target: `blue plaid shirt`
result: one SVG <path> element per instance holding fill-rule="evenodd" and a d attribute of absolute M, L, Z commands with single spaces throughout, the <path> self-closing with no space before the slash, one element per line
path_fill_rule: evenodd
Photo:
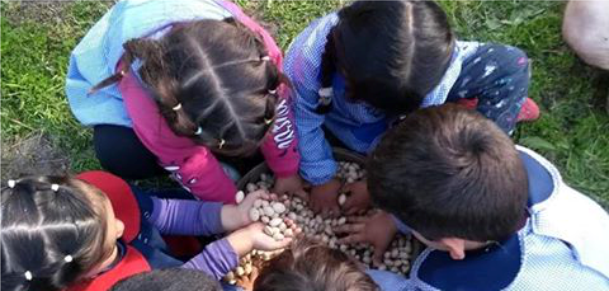
<path fill-rule="evenodd" d="M 287 52 L 284 64 L 284 71 L 292 82 L 295 89 L 294 111 L 299 142 L 299 148 L 302 158 L 300 168 L 300 172 L 303 178 L 315 185 L 323 184 L 331 179 L 336 173 L 337 165 L 333 158 L 331 148 L 323 133 L 322 125 L 326 126 L 332 133 L 351 149 L 361 153 L 367 153 L 373 149 L 394 120 L 378 110 L 364 103 L 354 103 L 347 100 L 344 93 L 344 80 L 339 74 L 335 75 L 333 85 L 334 94 L 332 111 L 324 115 L 320 115 L 315 112 L 319 99 L 321 58 L 325 48 L 327 34 L 338 23 L 338 17 L 336 13 L 332 13 L 312 22 L 293 42 Z M 450 90 L 460 74 L 462 65 L 465 59 L 475 53 L 480 43 L 472 42 L 457 42 L 450 66 L 441 82 L 424 100 L 422 106 L 427 107 L 444 103 Z"/>
<path fill-rule="evenodd" d="M 558 171 L 550 162 L 531 150 L 519 146 L 519 150 L 529 178 L 529 217 L 524 227 L 510 238 L 499 245 L 490 247 L 484 250 L 468 252 L 464 260 L 452 260 L 448 253 L 427 248 L 415 261 L 409 278 L 396 279 L 395 275 L 379 272 L 372 277 L 384 290 L 416 290 L 427 291 L 450 290 L 507 290 L 518 291 L 541 290 L 578 290 L 594 291 L 609 290 L 609 216 L 600 206 L 584 195 L 571 188 L 563 182 Z"/>

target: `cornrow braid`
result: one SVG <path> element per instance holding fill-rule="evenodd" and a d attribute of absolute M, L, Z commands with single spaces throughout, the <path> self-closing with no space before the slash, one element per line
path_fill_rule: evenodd
<path fill-rule="evenodd" d="M 222 21 L 214 20 L 203 20 L 177 24 L 164 36 L 160 40 L 135 39 L 125 43 L 125 53 L 122 59 L 124 69 L 93 88 L 95 90 L 120 79 L 130 68 L 135 59 L 141 60 L 142 64 L 138 71 L 143 82 L 148 88 L 156 102 L 160 112 L 173 132 L 178 135 L 188 137 L 212 150 L 228 155 L 242 155 L 250 153 L 258 147 L 270 127 L 268 120 L 274 120 L 277 95 L 268 92 L 275 92 L 281 84 L 290 85 L 275 64 L 271 62 L 262 39 L 247 28 L 230 17 Z"/>
<path fill-rule="evenodd" d="M 83 192 L 77 181 L 65 177 L 49 176 L 28 177 L 14 181 L 1 190 L 1 210 L 2 226 L 0 239 L 2 270 L 2 290 L 60 290 L 82 278 L 106 255 L 103 248 L 107 228 L 104 214 L 93 203 L 89 195 Z"/>
<path fill-rule="evenodd" d="M 177 82 L 176 100 L 183 104 L 183 112 L 187 114 L 194 126 L 183 130 L 196 141 L 205 145 L 213 151 L 227 155 L 245 155 L 257 148 L 271 125 L 265 121 L 274 119 L 277 94 L 268 93 L 277 90 L 284 80 L 275 64 L 271 62 L 262 39 L 238 22 L 230 18 L 224 21 L 205 20 L 182 25 L 179 29 L 168 34 L 163 40 L 170 48 L 164 58 L 171 63 L 169 71 Z M 178 133 L 181 129 L 173 127 Z M 158 95 L 167 98 L 162 93 Z"/>

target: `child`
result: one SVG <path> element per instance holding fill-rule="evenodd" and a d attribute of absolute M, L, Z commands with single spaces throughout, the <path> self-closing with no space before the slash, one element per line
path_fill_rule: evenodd
<path fill-rule="evenodd" d="M 279 70 L 282 63 L 281 52 L 269 34 L 247 16 L 234 4 L 220 0 L 151 1 L 135 0 L 124 0 L 117 3 L 87 34 L 72 53 L 66 86 L 66 91 L 73 113 L 82 124 L 94 127 L 94 143 L 97 156 L 103 166 L 111 172 L 125 178 L 146 178 L 168 170 L 178 182 L 200 199 L 233 203 L 237 189 L 213 155 L 224 158 L 249 156 L 259 148 L 277 178 L 275 194 L 302 193 L 302 184 L 297 172 L 300 157 L 296 149 L 296 141 L 287 96 L 286 79 Z"/>
<path fill-rule="evenodd" d="M 329 290 L 342 291 L 376 291 L 380 289 L 358 263 L 351 259 L 343 252 L 305 240 L 300 241 L 269 262 L 261 269 L 260 274 L 254 282 L 254 291 L 280 291 L 284 290 L 315 291 Z"/>
<path fill-rule="evenodd" d="M 2 189 L 1 198 L 2 234 L 1 238 L 2 264 L 2 290 L 41 290 L 50 291 L 63 289 L 100 291 L 107 290 L 120 279 L 152 269 L 175 267 L 201 270 L 218 279 L 237 266 L 239 258 L 254 249 L 271 250 L 286 247 L 291 239 L 276 241 L 263 233 L 262 223 L 251 224 L 248 213 L 255 200 L 265 195 L 261 192 L 252 193 L 238 206 L 218 203 L 181 200 L 167 200 L 154 198 L 130 187 L 121 179 L 106 172 L 96 171 L 81 174 L 75 178 L 50 176 L 32 177 L 8 181 L 8 187 Z M 195 235 L 208 235 L 237 230 L 223 239 L 211 243 L 199 254 L 185 263 L 167 254 L 160 234 Z"/>
<path fill-rule="evenodd" d="M 186 291 L 190 290 L 197 291 L 221 291 L 222 289 L 218 282 L 201 272 L 193 270 L 181 269 L 167 269 L 163 270 L 156 270 L 136 275 L 123 280 L 116 284 L 110 291 L 134 291 L 138 290 L 153 291 Z"/>
<path fill-rule="evenodd" d="M 609 216 L 599 205 L 564 183 L 557 169 L 535 152 L 513 144 L 509 137 L 496 125 L 478 113 L 451 105 L 423 109 L 409 116 L 387 134 L 369 158 L 369 189 L 374 203 L 396 217 L 402 231 L 409 231 L 418 239 L 429 247 L 415 260 L 410 278 L 393 290 L 609 290 Z M 356 231 L 344 241 L 357 242 L 368 241 L 377 246 L 390 239 L 396 226 L 390 217 L 380 218 L 346 227 L 341 230 Z M 366 232 L 381 223 L 386 224 L 372 236 Z"/>
<path fill-rule="evenodd" d="M 313 208 L 324 213 L 338 214 L 337 193 L 341 185 L 334 177 L 338 166 L 333 158 L 328 138 L 333 137 L 350 149 L 362 153 L 370 153 L 387 129 L 402 116 L 418 108 L 460 101 L 477 110 L 494 121 L 506 132 L 512 132 L 517 121 L 536 119 L 539 113 L 535 103 L 526 97 L 529 83 L 529 65 L 525 53 L 513 47 L 496 44 L 458 41 L 451 30 L 446 15 L 434 1 L 356 1 L 349 6 L 314 21 L 294 41 L 286 54 L 285 71 L 291 80 L 296 92 L 294 108 L 299 147 L 302 157 L 300 172 L 303 178 L 312 184 L 311 203 Z M 351 192 L 351 197 L 343 207 L 350 214 L 366 208 L 368 200 L 365 181 L 346 185 L 345 190 Z"/>
<path fill-rule="evenodd" d="M 244 290 L 263 291 L 280 291 L 284 290 L 299 291 L 323 291 L 327 290 L 342 291 L 375 291 L 380 290 L 376 283 L 372 280 L 376 273 L 368 275 L 358 263 L 339 250 L 335 250 L 307 239 L 298 239 L 288 248 L 278 256 L 265 263 L 259 272 L 256 268 L 250 277 L 243 281 Z M 391 280 L 391 274 L 381 274 L 383 278 Z M 380 274 L 389 272 L 376 272 Z M 234 288 L 228 290 L 241 290 Z"/>

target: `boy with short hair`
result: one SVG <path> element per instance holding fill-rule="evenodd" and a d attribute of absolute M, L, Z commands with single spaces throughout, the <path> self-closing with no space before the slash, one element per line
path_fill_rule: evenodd
<path fill-rule="evenodd" d="M 397 227 L 403 231 L 408 231 L 428 246 L 414 263 L 410 278 L 393 287 L 395 290 L 609 290 L 609 217 L 603 209 L 590 199 L 565 184 L 556 168 L 541 156 L 526 148 L 517 146 L 494 123 L 475 112 L 451 104 L 424 109 L 412 114 L 389 132 L 368 160 L 368 186 L 372 199 L 377 206 L 394 215 L 395 221 L 388 215 L 379 215 L 359 225 L 348 225 L 341 230 L 351 233 L 344 241 L 353 242 L 368 241 L 380 249 L 386 247 Z M 379 226 L 386 231 L 383 235 L 378 235 Z M 376 235 L 366 235 L 375 228 Z"/>

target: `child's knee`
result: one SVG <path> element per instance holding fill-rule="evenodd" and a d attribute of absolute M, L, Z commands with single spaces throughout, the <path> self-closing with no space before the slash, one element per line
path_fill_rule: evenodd
<path fill-rule="evenodd" d="M 527 82 L 527 84 L 530 77 L 531 72 L 530 67 L 530 62 L 526 52 L 519 48 L 511 46 L 505 45 L 501 45 L 497 50 L 500 55 L 498 57 L 502 66 L 501 66 L 505 76 L 510 78 L 514 81 Z"/>

